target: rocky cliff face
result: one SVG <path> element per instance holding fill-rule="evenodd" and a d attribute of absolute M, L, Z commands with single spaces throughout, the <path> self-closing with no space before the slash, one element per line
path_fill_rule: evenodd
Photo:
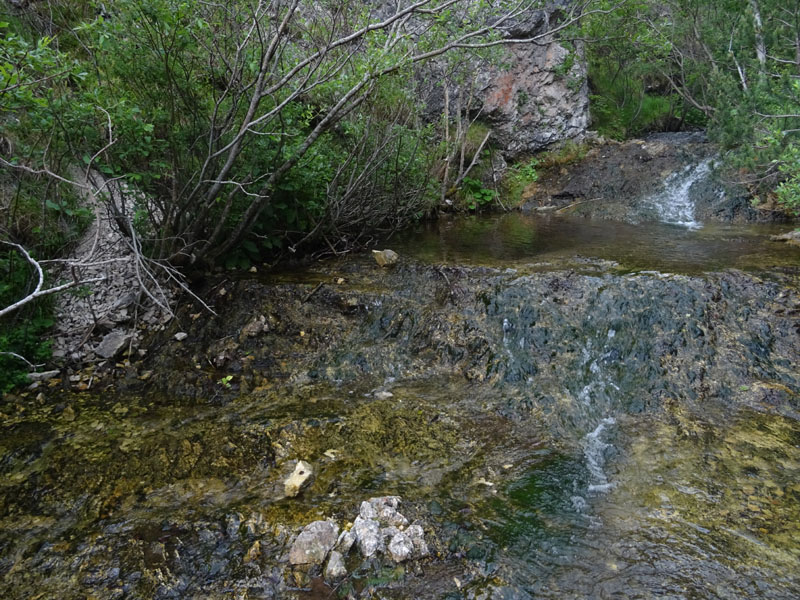
<path fill-rule="evenodd" d="M 488 60 L 474 59 L 462 72 L 459 82 L 447 84 L 444 64 L 428 64 L 424 76 L 430 83 L 424 93 L 428 119 L 439 119 L 445 108 L 444 87 L 448 86 L 451 117 L 460 109 L 491 129 L 491 146 L 500 151 L 504 158 L 509 159 L 544 149 L 554 143 L 570 139 L 579 139 L 585 134 L 589 124 L 589 105 L 587 75 L 582 46 L 562 43 L 551 37 L 544 37 L 536 42 L 508 44 L 499 48 L 499 53 Z M 525 19 L 513 23 L 506 31 L 506 38 L 520 40 L 538 36 L 557 26 L 564 17 L 564 7 L 569 1 L 553 2 L 547 9 L 530 12 Z"/>
<path fill-rule="evenodd" d="M 507 158 L 540 150 L 555 142 L 583 137 L 589 123 L 589 105 L 586 69 L 581 48 L 568 49 L 557 41 L 553 40 L 545 44 L 515 44 L 507 47 L 501 66 L 493 66 L 477 75 L 481 84 L 482 118 L 493 130 L 493 140 Z M 541 10 L 536 17 L 515 28 L 511 32 L 515 38 L 529 38 L 545 31 L 551 26 L 554 13 Z"/>

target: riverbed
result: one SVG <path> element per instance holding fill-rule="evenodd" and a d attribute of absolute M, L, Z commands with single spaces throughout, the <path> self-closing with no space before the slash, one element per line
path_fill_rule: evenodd
<path fill-rule="evenodd" d="M 209 282 L 204 292 L 218 317 L 191 307 L 154 340 L 149 356 L 119 366 L 116 377 L 88 385 L 90 373 L 77 374 L 82 393 L 66 383 L 3 399 L 0 447 L 0 596 L 7 598 L 743 598 L 797 598 L 800 588 L 800 249 L 769 241 L 773 226 L 629 224 L 547 215 L 512 214 L 443 219 L 386 241 L 402 257 L 394 268 L 379 268 L 368 253 L 332 259 L 298 270 L 229 275 Z M 365 560 L 353 552 L 344 582 L 297 579 L 285 558 L 300 527 L 329 517 L 347 527 L 364 499 L 384 495 L 401 496 L 405 513 L 423 524 L 431 551 L 427 558 L 398 565 L 384 557 Z M 313 463 L 317 476 L 298 498 L 285 498 L 281 483 L 299 458 Z"/>

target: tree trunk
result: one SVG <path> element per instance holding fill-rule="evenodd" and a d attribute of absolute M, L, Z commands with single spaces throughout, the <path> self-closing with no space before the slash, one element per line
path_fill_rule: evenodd
<path fill-rule="evenodd" d="M 758 0 L 749 0 L 751 9 L 753 13 L 756 53 L 757 58 L 759 65 L 759 79 L 763 82 L 766 70 L 766 48 L 763 31 L 763 24 Z"/>

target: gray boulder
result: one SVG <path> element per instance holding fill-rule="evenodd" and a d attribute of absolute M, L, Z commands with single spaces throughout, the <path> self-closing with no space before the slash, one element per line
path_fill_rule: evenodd
<path fill-rule="evenodd" d="M 105 359 L 113 359 L 120 353 L 128 343 L 130 339 L 130 335 L 120 330 L 116 330 L 107 334 L 96 348 L 95 353 L 99 356 Z"/>
<path fill-rule="evenodd" d="M 329 521 L 316 521 L 306 526 L 298 536 L 292 546 L 289 555 L 289 562 L 293 565 L 321 565 L 338 540 L 339 527 L 336 523 Z"/>

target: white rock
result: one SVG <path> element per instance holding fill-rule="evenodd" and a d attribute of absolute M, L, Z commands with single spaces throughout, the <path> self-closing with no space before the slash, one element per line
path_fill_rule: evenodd
<path fill-rule="evenodd" d="M 343 531 L 340 535 L 336 547 L 338 551 L 344 556 L 348 555 L 357 538 L 355 534 L 351 531 Z"/>
<path fill-rule="evenodd" d="M 284 482 L 284 489 L 286 497 L 296 497 L 304 487 L 308 485 L 313 475 L 313 469 L 311 465 L 305 461 L 299 460 L 292 473 Z"/>
<path fill-rule="evenodd" d="M 376 520 L 378 516 L 378 512 L 370 501 L 362 501 L 359 512 L 360 516 L 364 519 L 369 519 Z"/>
<path fill-rule="evenodd" d="M 378 510 L 382 507 L 387 505 L 396 509 L 399 505 L 402 499 L 398 496 L 382 496 L 380 497 L 374 497 L 369 499 L 369 503 Z"/>
<path fill-rule="evenodd" d="M 395 562 L 402 562 L 408 559 L 413 555 L 415 548 L 412 540 L 409 536 L 402 532 L 396 533 L 388 544 L 388 550 L 389 554 Z"/>
<path fill-rule="evenodd" d="M 400 513 L 394 507 L 387 505 L 381 508 L 378 512 L 378 519 L 381 524 L 386 525 L 390 525 L 400 527 L 404 527 L 409 524 L 406 517 Z"/>
<path fill-rule="evenodd" d="M 371 519 L 365 519 L 360 516 L 355 519 L 352 531 L 356 536 L 359 548 L 364 557 L 370 557 L 376 554 L 380 550 L 382 550 L 382 542 L 379 523 Z"/>
<path fill-rule="evenodd" d="M 184 332 L 179 332 L 174 335 L 174 339 L 178 341 L 182 341 L 186 339 L 188 337 L 188 333 Z"/>
<path fill-rule="evenodd" d="M 337 581 L 343 578 L 347 575 L 347 571 L 342 554 L 335 550 L 332 550 L 325 569 L 324 576 L 325 580 L 332 582 Z"/>
<path fill-rule="evenodd" d="M 404 532 L 411 540 L 413 544 L 415 552 L 415 557 L 420 558 L 425 557 L 429 555 L 429 550 L 424 538 L 424 532 L 421 526 L 415 523 L 408 527 Z"/>

